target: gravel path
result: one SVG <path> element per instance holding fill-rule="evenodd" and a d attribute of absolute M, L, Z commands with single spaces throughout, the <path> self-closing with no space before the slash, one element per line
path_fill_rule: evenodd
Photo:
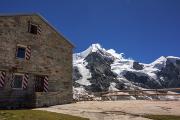
<path fill-rule="evenodd" d="M 141 115 L 146 114 L 165 115 L 180 115 L 180 101 L 151 101 L 137 100 L 133 100 L 127 101 L 129 100 L 125 101 L 90 101 L 74 103 L 73 104 L 59 105 L 46 108 L 38 108 L 38 110 L 44 110 L 54 112 L 63 113 L 72 115 L 79 116 L 87 118 L 90 118 L 90 120 L 150 120 L 145 118 L 140 117 Z"/>

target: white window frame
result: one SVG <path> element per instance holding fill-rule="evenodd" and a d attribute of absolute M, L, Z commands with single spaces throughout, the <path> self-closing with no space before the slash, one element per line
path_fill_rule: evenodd
<path fill-rule="evenodd" d="M 12 84 L 12 89 L 17 90 L 23 90 L 23 82 L 24 74 L 22 73 L 14 73 L 13 76 L 13 84 L 12 82 L 13 86 Z M 21 88 L 15 88 L 14 85 L 14 81 L 16 74 L 18 76 L 22 76 L 22 79 Z"/>

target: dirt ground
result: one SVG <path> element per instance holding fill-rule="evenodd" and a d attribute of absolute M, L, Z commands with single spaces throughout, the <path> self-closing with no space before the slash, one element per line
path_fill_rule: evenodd
<path fill-rule="evenodd" d="M 63 105 L 59 105 L 46 108 L 38 108 L 38 110 L 43 110 L 60 113 L 68 114 L 82 117 L 89 118 L 91 119 L 89 120 L 150 120 L 146 118 L 142 118 L 141 115 L 145 114 L 164 115 L 180 115 L 180 101 L 157 101 L 137 100 L 127 100 L 125 101 L 92 101 L 80 102 L 69 104 Z"/>

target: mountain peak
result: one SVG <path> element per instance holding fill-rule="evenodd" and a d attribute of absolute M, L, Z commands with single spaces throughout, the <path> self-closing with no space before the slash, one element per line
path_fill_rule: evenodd
<path fill-rule="evenodd" d="M 95 43 L 97 44 L 93 44 L 89 47 L 91 50 L 91 52 L 95 52 L 99 50 L 103 49 L 99 43 Z"/>
<path fill-rule="evenodd" d="M 160 69 L 163 67 L 165 67 L 167 60 L 170 61 L 170 62 L 175 64 L 176 62 L 176 60 L 180 60 L 180 57 L 169 56 L 165 57 L 166 56 L 162 56 L 160 57 L 150 64 L 151 65 L 152 65 L 157 68 Z"/>
<path fill-rule="evenodd" d="M 93 52 L 97 52 L 99 50 L 106 50 L 102 48 L 100 44 L 96 43 L 97 44 L 92 44 L 92 45 L 88 47 L 89 48 L 80 53 L 76 53 L 74 57 L 75 57 L 78 58 L 76 57 L 81 58 L 86 58 L 89 54 Z"/>
<path fill-rule="evenodd" d="M 162 56 L 160 57 L 150 64 L 155 64 L 159 63 L 166 62 L 167 58 L 166 60 L 166 57 Z"/>
<path fill-rule="evenodd" d="M 79 59 L 85 58 L 91 53 L 98 52 L 102 55 L 116 59 L 123 59 L 123 55 L 125 54 L 121 53 L 120 54 L 118 53 L 113 49 L 106 50 L 106 49 L 102 47 L 99 43 L 95 43 L 97 44 L 93 44 L 88 47 L 89 48 L 84 51 L 83 52 L 74 54 L 74 58 L 77 59 L 81 58 Z"/>

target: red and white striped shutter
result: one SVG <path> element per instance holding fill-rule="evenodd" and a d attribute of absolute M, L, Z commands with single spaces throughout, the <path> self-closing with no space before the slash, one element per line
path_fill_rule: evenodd
<path fill-rule="evenodd" d="M 41 27 L 42 26 L 38 25 L 37 32 L 38 35 L 42 34 L 41 33 Z"/>
<path fill-rule="evenodd" d="M 5 83 L 6 72 L 5 71 L 1 71 L 0 74 L 0 88 L 4 87 Z"/>
<path fill-rule="evenodd" d="M 23 80 L 23 84 L 22 85 L 23 89 L 26 89 L 28 84 L 29 75 L 26 73 L 25 75 L 24 73 Z"/>
<path fill-rule="evenodd" d="M 48 92 L 48 76 L 45 76 L 44 79 L 44 92 Z"/>
<path fill-rule="evenodd" d="M 25 57 L 26 60 L 30 60 L 31 54 L 31 46 L 27 46 L 26 50 Z"/>

